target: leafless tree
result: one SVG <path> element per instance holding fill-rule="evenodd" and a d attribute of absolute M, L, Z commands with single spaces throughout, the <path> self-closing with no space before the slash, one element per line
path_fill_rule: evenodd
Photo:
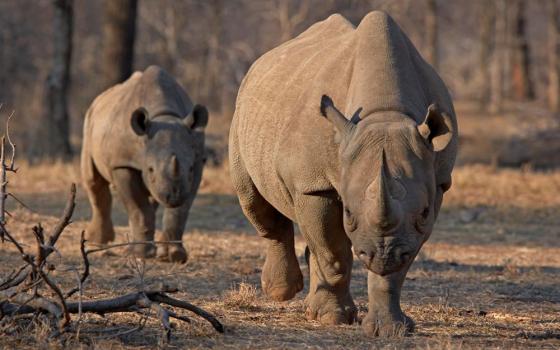
<path fill-rule="evenodd" d="M 104 85 L 107 87 L 125 80 L 131 75 L 133 67 L 134 47 L 136 26 L 137 0 L 104 0 L 103 7 L 103 65 Z"/>
<path fill-rule="evenodd" d="M 506 75 L 508 55 L 507 51 L 508 47 L 507 43 L 508 39 L 507 26 L 507 5 L 506 0 L 495 0 L 495 24 L 494 28 L 495 42 L 494 52 L 492 57 L 491 70 L 491 92 L 489 110 L 492 112 L 500 112 L 503 108 L 506 89 Z"/>
<path fill-rule="evenodd" d="M 298 27 L 306 18 L 310 9 L 310 0 L 303 0 L 294 2 L 289 0 L 275 0 L 271 3 L 270 16 L 278 21 L 279 29 L 279 43 L 284 42 L 294 37 Z M 297 7 L 293 8 L 294 3 Z"/>
<path fill-rule="evenodd" d="M 490 95 L 491 91 L 490 87 L 491 81 L 491 71 L 490 66 L 493 48 L 493 30 L 495 15 L 495 9 L 494 2 L 490 1 L 481 1 L 479 5 L 480 28 L 479 35 L 480 48 L 479 55 L 479 68 L 478 68 L 480 76 L 479 93 L 479 109 L 484 110 L 487 108 L 490 101 Z"/>
<path fill-rule="evenodd" d="M 43 157 L 51 159 L 69 159 L 72 154 L 70 142 L 68 103 L 68 90 L 70 82 L 70 70 L 72 51 L 73 13 L 73 0 L 53 0 L 54 12 L 53 45 L 52 67 L 45 84 L 45 107 L 43 113 L 44 117 L 42 126 L 36 130 L 32 153 L 32 157 Z"/>
<path fill-rule="evenodd" d="M 548 105 L 550 109 L 556 112 L 560 112 L 560 30 L 560 7 L 557 0 L 549 0 L 547 5 L 548 15 L 548 94 Z"/>
<path fill-rule="evenodd" d="M 426 30 L 426 60 L 436 69 L 438 69 L 438 5 L 436 0 L 426 0 L 425 28 Z"/>
<path fill-rule="evenodd" d="M 224 24 L 224 0 L 209 0 L 204 3 L 206 7 L 205 11 L 208 15 L 206 35 L 206 41 L 207 45 L 202 57 L 203 70 L 204 74 L 200 77 L 200 82 L 199 86 L 201 90 L 201 94 L 205 100 L 214 101 L 221 101 L 222 97 L 221 77 L 222 75 L 222 48 Z"/>
<path fill-rule="evenodd" d="M 511 30 L 512 66 L 512 75 L 511 79 L 512 87 L 512 94 L 515 100 L 523 101 L 534 98 L 534 92 L 532 80 L 530 74 L 530 70 L 531 66 L 529 42 L 526 31 L 526 6 L 527 4 L 525 0 L 515 0 L 510 3 L 511 9 Z"/>

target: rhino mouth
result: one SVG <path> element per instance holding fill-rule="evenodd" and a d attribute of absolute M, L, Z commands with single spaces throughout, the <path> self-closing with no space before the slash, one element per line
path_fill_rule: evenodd
<path fill-rule="evenodd" d="M 385 276 L 399 271 L 405 266 L 406 262 L 398 263 L 390 263 L 380 262 L 380 263 L 373 261 L 375 262 L 373 262 L 367 266 L 364 266 L 371 272 L 381 276 Z"/>
<path fill-rule="evenodd" d="M 169 208 L 175 208 L 179 207 L 183 205 L 185 201 L 185 196 L 181 196 L 167 195 L 164 200 L 162 204 L 166 207 Z"/>
<path fill-rule="evenodd" d="M 407 252 L 402 253 L 399 251 L 396 257 L 395 255 L 396 251 L 386 255 L 371 251 L 367 253 L 359 249 L 356 255 L 363 264 L 364 267 L 375 274 L 383 276 L 397 272 L 404 268 L 410 260 L 411 254 Z"/>

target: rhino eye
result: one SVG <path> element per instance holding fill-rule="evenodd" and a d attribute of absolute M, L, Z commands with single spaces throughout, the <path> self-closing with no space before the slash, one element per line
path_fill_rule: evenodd
<path fill-rule="evenodd" d="M 422 211 L 421 216 L 424 220 L 428 220 L 427 219 L 429 215 L 429 207 L 427 207 Z"/>
<path fill-rule="evenodd" d="M 421 232 L 422 233 L 424 233 L 424 227 L 426 224 L 429 217 L 430 212 L 429 207 L 425 207 L 423 211 L 420 214 L 417 220 L 415 225 L 417 230 Z"/>
<path fill-rule="evenodd" d="M 344 207 L 344 223 L 346 224 L 348 232 L 349 231 L 350 232 L 354 231 L 357 227 L 357 225 L 354 217 L 350 211 L 347 207 Z"/>

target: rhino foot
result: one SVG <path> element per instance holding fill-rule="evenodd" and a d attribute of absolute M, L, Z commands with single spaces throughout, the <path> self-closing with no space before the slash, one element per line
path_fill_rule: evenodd
<path fill-rule="evenodd" d="M 261 281 L 263 290 L 266 295 L 273 300 L 278 301 L 284 301 L 292 299 L 297 293 L 303 289 L 303 278 L 300 272 L 299 276 L 291 277 L 289 281 L 283 281 L 279 283 L 279 281 L 271 281 L 267 282 L 264 278 Z"/>
<path fill-rule="evenodd" d="M 87 240 L 92 243 L 103 244 L 114 241 L 115 237 L 115 233 L 114 228 L 110 225 L 104 225 L 94 220 L 87 226 L 85 236 Z"/>
<path fill-rule="evenodd" d="M 388 312 L 384 312 L 370 311 L 362 321 L 362 328 L 367 335 L 378 337 L 401 337 L 406 335 L 409 333 L 414 331 L 414 323 L 410 317 L 401 312 L 400 313 L 392 314 Z"/>
<path fill-rule="evenodd" d="M 129 253 L 137 258 L 146 259 L 154 258 L 156 255 L 156 248 L 154 244 L 133 244 L 135 245 L 131 245 L 129 249 Z"/>
<path fill-rule="evenodd" d="M 329 325 L 346 324 L 351 324 L 356 320 L 357 314 L 357 310 L 349 294 L 348 295 L 339 299 L 334 293 L 323 290 L 319 290 L 314 294 L 307 297 L 305 301 L 306 307 L 306 318 L 309 320 L 316 320 L 323 324 Z"/>
<path fill-rule="evenodd" d="M 157 259 L 164 262 L 172 262 L 184 264 L 188 261 L 188 254 L 186 250 L 183 246 L 173 245 L 170 246 L 166 245 L 158 246 L 156 256 Z"/>
<path fill-rule="evenodd" d="M 261 283 L 264 293 L 273 300 L 278 301 L 284 301 L 292 299 L 297 293 L 303 289 L 303 277 L 295 253 L 283 251 L 281 253 L 269 251 L 263 269 L 261 277 Z"/>

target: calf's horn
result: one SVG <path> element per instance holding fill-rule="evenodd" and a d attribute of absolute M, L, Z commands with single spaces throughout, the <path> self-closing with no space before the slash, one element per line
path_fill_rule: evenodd
<path fill-rule="evenodd" d="M 178 176 L 180 171 L 178 162 L 177 158 L 175 154 L 173 154 L 171 158 L 171 167 L 172 175 L 174 176 Z"/>

